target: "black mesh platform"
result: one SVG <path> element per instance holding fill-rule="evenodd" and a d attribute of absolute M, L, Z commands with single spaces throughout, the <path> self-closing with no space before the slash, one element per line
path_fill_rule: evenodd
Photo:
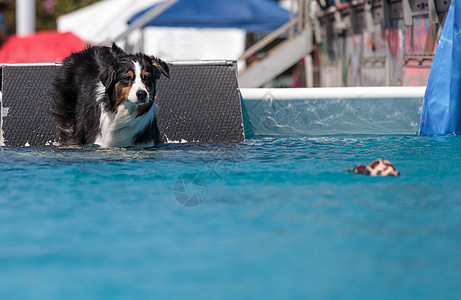
<path fill-rule="evenodd" d="M 165 142 L 174 141 L 238 142 L 244 140 L 242 114 L 236 74 L 236 66 L 234 62 L 219 61 L 217 62 L 173 63 L 169 65 L 170 69 L 170 79 L 162 77 L 159 81 L 157 89 L 158 117 L 158 123 L 160 131 Z M 56 64 L 29 64 L 22 65 L 7 64 L 1 65 L 2 117 L 1 133 L 4 145 L 9 146 L 44 145 L 56 142 L 56 125 L 50 114 L 50 107 L 51 101 L 50 94 L 52 82 L 57 70 L 60 66 Z"/>
<path fill-rule="evenodd" d="M 194 64 L 174 63 L 170 65 L 170 79 L 162 77 L 158 84 L 158 102 L 159 107 L 158 118 L 158 125 L 161 132 L 168 140 L 240 142 L 244 139 L 242 115 L 236 70 L 236 65 L 231 62 L 203 62 Z"/>
<path fill-rule="evenodd" d="M 50 114 L 50 100 L 51 84 L 58 67 L 57 65 L 6 65 L 2 67 L 2 132 L 5 145 L 11 146 L 42 145 L 52 143 L 56 138 L 56 125 Z"/>

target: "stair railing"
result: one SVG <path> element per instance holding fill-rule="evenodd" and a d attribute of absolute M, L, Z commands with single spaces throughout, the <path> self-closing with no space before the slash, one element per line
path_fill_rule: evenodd
<path fill-rule="evenodd" d="M 270 33 L 250 47 L 238 58 L 238 61 L 243 61 L 254 55 L 261 50 L 281 36 L 286 34 L 287 31 L 289 31 L 288 40 L 292 39 L 295 35 L 305 29 L 309 29 L 311 25 L 309 15 L 309 8 L 310 0 L 291 0 L 290 16 L 290 20 L 285 24 L 271 33 Z M 296 1 L 298 4 L 298 12 L 296 16 L 294 12 L 294 8 Z"/>

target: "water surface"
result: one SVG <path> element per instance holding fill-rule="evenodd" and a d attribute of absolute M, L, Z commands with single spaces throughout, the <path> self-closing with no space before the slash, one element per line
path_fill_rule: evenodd
<path fill-rule="evenodd" d="M 21 148 L 1 147 L 0 155 L 0 299 L 85 299 L 108 298 L 112 299 L 171 298 L 229 299 L 244 298 L 256 299 L 347 298 L 379 299 L 400 298 L 436 299 L 461 297 L 461 138 L 454 136 L 440 137 L 392 136 L 341 136 L 308 138 L 252 139 L 238 145 L 180 144 L 163 146 L 153 150 L 82 147 L 63 149 L 50 146 Z M 343 171 L 359 163 L 367 163 L 379 157 L 391 160 L 401 173 L 400 177 L 368 177 Z"/>

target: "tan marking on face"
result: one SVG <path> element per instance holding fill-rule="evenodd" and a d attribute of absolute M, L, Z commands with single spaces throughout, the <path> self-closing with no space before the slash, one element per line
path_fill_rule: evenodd
<path fill-rule="evenodd" d="M 115 102 L 114 109 L 117 110 L 120 104 L 121 104 L 127 100 L 132 86 L 131 85 L 127 86 L 123 86 L 120 81 L 115 84 Z M 126 75 L 133 79 L 134 74 L 132 71 L 128 71 Z"/>
<path fill-rule="evenodd" d="M 147 71 L 143 69 L 141 73 L 141 78 L 143 79 L 145 75 L 145 74 L 149 73 Z M 147 85 L 143 83 L 147 90 L 150 95 L 150 87 Z"/>

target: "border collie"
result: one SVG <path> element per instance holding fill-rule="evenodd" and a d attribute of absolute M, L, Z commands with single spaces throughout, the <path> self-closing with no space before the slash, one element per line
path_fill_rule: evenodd
<path fill-rule="evenodd" d="M 72 145 L 95 144 L 105 147 L 151 147 L 157 145 L 160 141 L 160 136 L 156 120 L 157 108 L 154 102 L 156 91 L 156 80 L 160 78 L 162 74 L 169 78 L 169 70 L 167 64 L 158 58 L 140 53 L 136 54 L 128 54 L 113 43 L 112 47 L 92 47 L 80 52 L 72 54 L 64 60 L 54 82 L 53 103 L 52 113 L 58 124 L 58 136 L 60 145 Z"/>

